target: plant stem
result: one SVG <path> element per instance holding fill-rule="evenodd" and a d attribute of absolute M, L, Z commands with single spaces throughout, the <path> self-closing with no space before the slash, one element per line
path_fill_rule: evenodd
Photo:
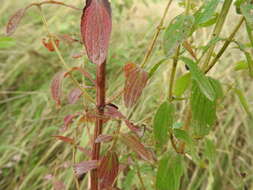
<path fill-rule="evenodd" d="M 96 90 L 97 88 L 96 95 L 96 101 L 97 111 L 99 116 L 103 116 L 105 103 L 105 93 L 106 69 L 106 61 L 104 61 L 101 65 L 97 65 L 96 78 Z M 95 125 L 93 142 L 92 155 L 92 160 L 99 160 L 100 154 L 100 143 L 95 143 L 95 139 L 101 134 L 102 134 L 103 119 L 102 117 L 98 117 L 96 120 L 96 124 Z M 98 190 L 98 185 L 99 187 L 98 180 L 98 174 L 97 169 L 95 169 L 91 171 L 91 190 Z"/>
<path fill-rule="evenodd" d="M 192 117 L 192 113 L 190 107 L 190 106 L 186 108 L 186 115 L 184 124 L 183 129 L 183 130 L 188 131 L 191 123 Z M 185 144 L 186 143 L 182 142 L 179 144 L 178 153 L 183 154 L 184 154 L 185 150 L 184 152 L 185 148 Z"/>
<path fill-rule="evenodd" d="M 180 45 L 177 49 L 177 51 L 173 59 L 173 64 L 170 78 L 169 83 L 169 89 L 168 98 L 171 103 L 173 100 L 173 89 L 174 83 L 176 72 L 177 67 L 178 63 L 178 60 L 180 52 Z"/>
<path fill-rule="evenodd" d="M 188 15 L 190 13 L 191 5 L 191 0 L 186 0 L 186 14 Z"/>
<path fill-rule="evenodd" d="M 162 17 L 159 25 L 158 25 L 156 33 L 155 33 L 150 45 L 149 46 L 149 47 L 146 53 L 143 61 L 141 65 L 142 68 L 144 68 L 154 48 L 156 42 L 161 31 L 163 27 L 164 21 L 166 17 L 170 6 L 173 0 L 169 0 L 169 1 L 166 7 Z"/>
<path fill-rule="evenodd" d="M 225 0 L 225 1 L 222 8 L 221 12 L 218 18 L 218 20 L 215 26 L 214 30 L 212 34 L 212 37 L 218 37 L 220 34 L 224 25 L 224 23 L 228 14 L 228 12 L 230 8 L 233 1 L 234 0 Z M 212 46 L 211 46 L 208 52 L 205 62 L 204 61 L 203 65 L 204 71 L 207 68 L 213 54 L 215 47 L 215 45 L 214 45 Z"/>
<path fill-rule="evenodd" d="M 169 88 L 168 99 L 170 103 L 173 101 L 173 89 L 174 83 L 176 72 L 177 67 L 178 63 L 178 60 L 180 52 L 180 46 L 178 46 L 176 53 L 173 59 L 173 64 L 171 73 L 169 83 Z M 177 147 L 173 134 L 172 130 L 170 133 L 170 138 L 172 146 L 175 150 L 177 153 Z"/>
<path fill-rule="evenodd" d="M 140 167 L 139 167 L 138 163 L 136 163 L 137 173 L 137 175 L 139 179 L 141 185 L 141 189 L 144 190 L 146 190 L 142 176 L 140 171 Z"/>
<path fill-rule="evenodd" d="M 244 21 L 244 17 L 242 17 L 239 22 L 238 24 L 233 31 L 229 37 L 225 42 L 223 46 L 220 50 L 216 56 L 205 71 L 205 73 L 209 72 L 217 62 L 226 50 L 230 44 L 233 40 L 233 39 L 237 33 Z"/>
<path fill-rule="evenodd" d="M 37 3 L 33 3 L 29 4 L 26 8 L 27 9 L 33 6 L 37 6 L 39 7 L 46 4 L 52 4 L 59 5 L 67 7 L 80 11 L 82 11 L 82 9 L 75 7 L 76 6 L 66 4 L 62 2 L 51 0 L 47 1 L 45 1 Z"/>

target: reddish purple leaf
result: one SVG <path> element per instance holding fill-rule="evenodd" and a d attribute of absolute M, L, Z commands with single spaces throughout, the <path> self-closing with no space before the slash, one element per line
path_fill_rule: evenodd
<path fill-rule="evenodd" d="M 73 114 L 67 115 L 64 119 L 64 124 L 61 130 L 64 131 L 68 128 L 73 121 L 73 119 L 79 115 L 81 113 L 75 113 L 77 114 Z"/>
<path fill-rule="evenodd" d="M 131 130 L 140 136 L 142 133 L 140 128 L 128 120 L 127 119 L 117 108 L 117 107 L 111 105 L 107 105 L 105 108 L 105 110 L 104 115 L 110 117 L 114 119 L 119 119 L 124 120 L 124 121 L 129 129 Z"/>
<path fill-rule="evenodd" d="M 64 142 L 71 144 L 75 144 L 75 143 L 74 139 L 68 137 L 55 135 L 52 137 L 54 137 Z"/>
<path fill-rule="evenodd" d="M 77 146 L 77 149 L 82 152 L 87 156 L 91 158 L 92 157 L 92 153 L 91 149 L 86 148 L 79 146 Z"/>
<path fill-rule="evenodd" d="M 102 116 L 96 113 L 95 109 L 92 113 L 91 111 L 85 113 L 81 119 L 81 121 L 86 122 L 90 122 L 92 123 L 96 121 L 96 119 L 103 119 L 104 122 L 106 122 L 110 119 L 106 116 Z"/>
<path fill-rule="evenodd" d="M 139 155 L 142 159 L 150 162 L 154 161 L 153 153 L 147 149 L 145 147 L 139 140 L 137 137 L 129 134 L 121 134 L 121 140 L 131 149 Z"/>
<path fill-rule="evenodd" d="M 6 29 L 6 34 L 9 36 L 13 34 L 18 26 L 21 20 L 25 14 L 26 10 L 28 9 L 26 8 L 21 8 L 23 9 L 19 9 L 15 14 L 11 16 L 8 22 Z"/>
<path fill-rule="evenodd" d="M 101 189 L 105 189 L 110 188 L 113 184 L 118 174 L 119 168 L 119 163 L 117 154 L 114 152 L 108 152 L 103 158 L 100 163 L 100 165 L 98 169 L 99 178 L 101 181 L 100 180 L 100 185 Z"/>
<path fill-rule="evenodd" d="M 46 174 L 48 175 L 44 176 L 44 179 L 47 180 L 52 180 L 53 179 L 53 175 L 51 174 Z"/>
<path fill-rule="evenodd" d="M 71 70 L 65 74 L 66 76 L 70 74 L 70 72 L 75 71 L 76 71 L 76 70 L 81 72 L 83 75 L 85 77 L 90 80 L 94 85 L 95 83 L 95 81 L 87 71 L 80 67 L 74 67 L 72 68 L 71 69 Z"/>
<path fill-rule="evenodd" d="M 125 120 L 125 122 L 128 128 L 132 131 L 136 133 L 139 137 L 143 136 L 143 131 L 145 131 L 140 129 L 142 128 L 140 128 L 136 125 L 135 125 L 131 122 L 129 120 Z"/>
<path fill-rule="evenodd" d="M 73 59 L 78 59 L 84 56 L 86 54 L 84 52 L 81 52 L 77 53 L 73 53 L 72 56 Z"/>
<path fill-rule="evenodd" d="M 80 41 L 67 34 L 60 34 L 62 35 L 57 35 L 58 38 L 64 42 L 65 42 L 69 45 L 70 45 L 76 42 L 81 43 Z"/>
<path fill-rule="evenodd" d="M 82 95 L 83 93 L 81 89 L 79 88 L 76 88 L 72 89 L 68 96 L 68 100 L 69 104 L 75 104 Z"/>
<path fill-rule="evenodd" d="M 63 182 L 58 180 L 54 180 L 56 181 L 53 181 L 53 186 L 54 190 L 65 190 L 66 188 Z"/>
<path fill-rule="evenodd" d="M 111 142 L 113 138 L 113 136 L 109 135 L 102 135 L 104 134 L 100 135 L 96 138 L 95 143 L 96 143 Z"/>
<path fill-rule="evenodd" d="M 101 64 L 105 61 L 107 54 L 108 50 L 111 31 L 112 25 L 110 4 L 108 0 L 86 0 L 86 5 L 84 9 L 83 8 L 83 13 L 81 21 L 81 33 L 84 44 L 89 58 L 92 63 L 96 64 Z"/>
<path fill-rule="evenodd" d="M 126 76 L 124 91 L 124 100 L 126 107 L 132 107 L 138 100 L 141 95 L 144 88 L 145 87 L 148 80 L 148 73 L 142 69 L 137 66 L 138 65 L 131 63 L 127 63 L 124 68 L 125 72 L 125 78 Z"/>
<path fill-rule="evenodd" d="M 61 71 L 57 73 L 53 78 L 51 85 L 51 93 L 54 100 L 56 101 L 57 105 L 61 105 L 61 100 L 62 82 L 66 73 L 62 71 Z"/>
<path fill-rule="evenodd" d="M 90 171 L 91 170 L 96 169 L 98 166 L 98 161 L 96 160 L 91 160 L 89 161 L 85 161 L 78 164 L 75 164 L 74 167 L 75 174 L 78 178 L 82 176 L 84 174 Z"/>

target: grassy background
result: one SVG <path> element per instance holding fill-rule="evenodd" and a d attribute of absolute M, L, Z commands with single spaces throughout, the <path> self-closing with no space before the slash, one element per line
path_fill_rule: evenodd
<path fill-rule="evenodd" d="M 0 189 L 7 190 L 21 189 L 26 190 L 52 189 L 52 183 L 44 178 L 47 174 L 54 174 L 58 180 L 63 180 L 68 189 L 74 189 L 73 174 L 70 164 L 72 157 L 72 148 L 54 139 L 51 135 L 59 134 L 59 129 L 62 125 L 64 116 L 70 113 L 74 113 L 82 108 L 78 105 L 65 105 L 60 109 L 56 108 L 50 96 L 50 83 L 53 75 L 62 68 L 56 53 L 49 53 L 40 41 L 47 36 L 38 11 L 35 7 L 28 12 L 14 36 L 10 38 L 5 37 L 5 26 L 9 18 L 17 9 L 29 4 L 32 0 L 16 0 L 8 1 L 1 1 L 0 16 Z M 229 53 L 225 54 L 217 67 L 212 71 L 210 75 L 220 80 L 224 86 L 225 98 L 218 106 L 218 121 L 211 133 L 207 138 L 213 141 L 216 147 L 215 162 L 214 167 L 199 166 L 188 160 L 189 165 L 181 186 L 182 190 L 241 190 L 253 189 L 253 170 L 252 166 L 253 150 L 253 124 L 249 121 L 248 116 L 233 90 L 229 90 L 230 86 L 238 88 L 244 93 L 248 107 L 252 112 L 253 98 L 253 84 L 246 71 L 234 72 L 234 65 L 241 60 L 245 60 L 244 56 L 231 46 Z M 131 0 L 133 1 L 113 1 L 113 30 L 108 68 L 108 96 L 112 95 L 123 85 L 122 66 L 127 62 L 140 63 L 161 16 L 166 1 L 158 0 L 146 3 L 145 1 Z M 146 89 L 137 110 L 132 119 L 135 123 L 142 124 L 152 127 L 153 116 L 158 106 L 167 94 L 168 80 L 171 65 L 169 61 L 160 68 Z M 44 10 L 50 26 L 50 31 L 56 34 L 71 34 L 79 38 L 79 25 L 81 13 L 64 7 L 44 6 Z M 80 66 L 85 62 L 89 70 L 94 74 L 95 68 L 84 59 L 73 59 L 72 54 L 82 51 L 83 47 L 79 44 L 69 45 L 61 43 L 59 48 L 69 66 Z M 65 135 L 78 137 L 82 146 L 87 146 L 88 127 L 80 129 L 80 124 L 75 122 L 72 127 Z M 141 163 L 141 168 L 147 189 L 154 189 L 152 182 L 156 173 L 148 166 Z M 140 189 L 139 182 L 136 176 L 136 170 L 126 176 L 125 183 L 121 184 L 122 189 Z M 232 9 L 222 33 L 223 37 L 227 37 L 238 19 Z M 195 45 L 203 45 L 207 43 L 209 38 L 208 28 L 198 32 L 193 39 Z M 147 70 L 164 56 L 159 42 L 149 62 Z M 174 3 L 166 20 L 166 26 L 172 18 L 184 10 Z M 247 35 L 243 29 L 236 38 L 247 43 Z M 63 86 L 66 93 L 74 87 L 69 80 Z M 124 107 L 121 100 L 116 100 L 117 104 L 124 113 L 129 113 Z M 73 4 L 78 7 L 82 7 L 83 0 L 76 0 Z M 78 152 L 76 160 L 83 160 L 86 156 Z M 180 64 L 179 74 L 186 72 L 184 66 Z M 147 145 L 152 144 L 150 138 L 143 139 Z M 184 103 L 178 107 L 181 114 L 185 105 Z M 204 143 L 199 142 L 199 150 L 203 149 Z M 108 125 L 115 126 L 113 122 Z M 87 182 L 85 178 L 83 185 Z M 73 2 L 63 1 L 67 3 Z"/>

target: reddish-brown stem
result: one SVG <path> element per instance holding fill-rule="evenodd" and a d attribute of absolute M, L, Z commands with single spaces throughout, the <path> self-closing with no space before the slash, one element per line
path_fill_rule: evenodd
<path fill-rule="evenodd" d="M 105 92 L 106 72 L 106 62 L 105 60 L 102 64 L 97 66 L 96 77 L 96 101 L 97 111 L 100 116 L 103 116 L 105 103 Z M 100 143 L 95 143 L 95 139 L 101 134 L 102 134 L 103 119 L 102 120 L 99 116 L 96 120 L 95 128 L 94 133 L 93 143 L 92 154 L 92 160 L 99 160 L 100 154 Z M 98 174 L 97 169 L 95 169 L 91 171 L 91 190 L 98 190 L 99 185 L 98 182 Z"/>

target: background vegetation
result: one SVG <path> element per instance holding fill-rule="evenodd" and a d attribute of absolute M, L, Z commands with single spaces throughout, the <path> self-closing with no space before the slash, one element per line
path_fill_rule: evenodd
<path fill-rule="evenodd" d="M 51 136 L 57 134 L 63 123 L 63 117 L 81 107 L 77 105 L 66 105 L 60 109 L 55 106 L 50 94 L 49 86 L 53 75 L 62 68 L 55 53 L 49 52 L 42 44 L 42 40 L 46 35 L 38 10 L 33 7 L 25 17 L 16 34 L 12 37 L 5 37 L 5 26 L 10 16 L 17 9 L 32 2 L 30 0 L 2 0 L 0 10 L 0 148 L 0 189 L 6 190 L 21 189 L 26 190 L 45 189 L 52 189 L 51 181 L 45 179 L 45 175 L 52 174 L 64 182 L 68 189 L 74 189 L 73 172 L 70 163 L 72 156 L 72 148 L 61 142 L 56 140 Z M 242 53 L 231 45 L 229 53 L 224 55 L 217 66 L 211 71 L 211 75 L 220 80 L 224 87 L 225 98 L 218 106 L 218 121 L 206 140 L 199 143 L 198 149 L 202 150 L 204 146 L 215 146 L 212 152 L 203 152 L 203 157 L 213 155 L 213 164 L 206 162 L 195 165 L 189 157 L 189 165 L 182 180 L 181 190 L 242 190 L 253 189 L 253 122 L 248 118 L 252 111 L 253 99 L 253 89 L 252 80 L 245 70 L 236 71 L 235 66 L 246 59 Z M 108 67 L 108 79 L 107 83 L 110 87 L 107 92 L 109 96 L 123 85 L 122 67 L 128 62 L 140 63 L 161 17 L 162 11 L 166 4 L 165 0 L 142 1 L 138 0 L 118 1 L 112 0 L 113 18 L 113 29 Z M 137 110 L 132 118 L 136 123 L 152 127 L 153 117 L 158 106 L 167 94 L 169 84 L 167 84 L 172 60 L 162 65 L 146 89 Z M 49 5 L 44 8 L 52 32 L 58 34 L 71 34 L 80 39 L 79 29 L 81 12 L 62 7 L 58 7 Z M 83 59 L 73 59 L 72 55 L 81 52 L 84 48 L 79 44 L 68 45 L 60 42 L 60 49 L 65 59 L 70 66 L 79 66 L 83 63 Z M 125 190 L 140 189 L 140 183 L 138 179 L 136 169 L 125 176 L 124 183 L 120 186 Z M 144 164 L 139 166 L 145 181 L 146 189 L 153 189 L 152 181 L 155 177 L 154 172 L 150 166 Z M 204 28 L 191 39 L 195 45 L 205 45 L 210 38 L 209 34 L 210 28 Z M 239 18 L 232 9 L 221 37 L 227 37 Z M 161 45 L 162 37 L 160 41 L 156 47 L 155 52 L 147 66 L 150 68 L 164 57 Z M 73 131 L 79 123 L 75 123 L 66 133 L 78 136 L 83 147 L 87 144 L 87 130 L 77 134 Z M 175 1 L 165 21 L 167 27 L 170 20 L 184 10 Z M 248 43 L 247 35 L 243 28 L 236 37 L 239 41 Z M 83 0 L 77 0 L 73 2 L 65 1 L 79 7 L 83 7 Z M 67 82 L 63 85 L 66 92 L 72 89 L 71 84 Z M 86 156 L 79 152 L 76 157 L 80 162 Z M 87 66 L 95 74 L 95 67 L 87 62 Z M 180 64 L 179 72 L 185 72 L 184 64 Z M 151 140 L 147 137 L 144 141 L 148 146 Z M 123 105 L 119 105 L 122 112 L 126 111 Z"/>

